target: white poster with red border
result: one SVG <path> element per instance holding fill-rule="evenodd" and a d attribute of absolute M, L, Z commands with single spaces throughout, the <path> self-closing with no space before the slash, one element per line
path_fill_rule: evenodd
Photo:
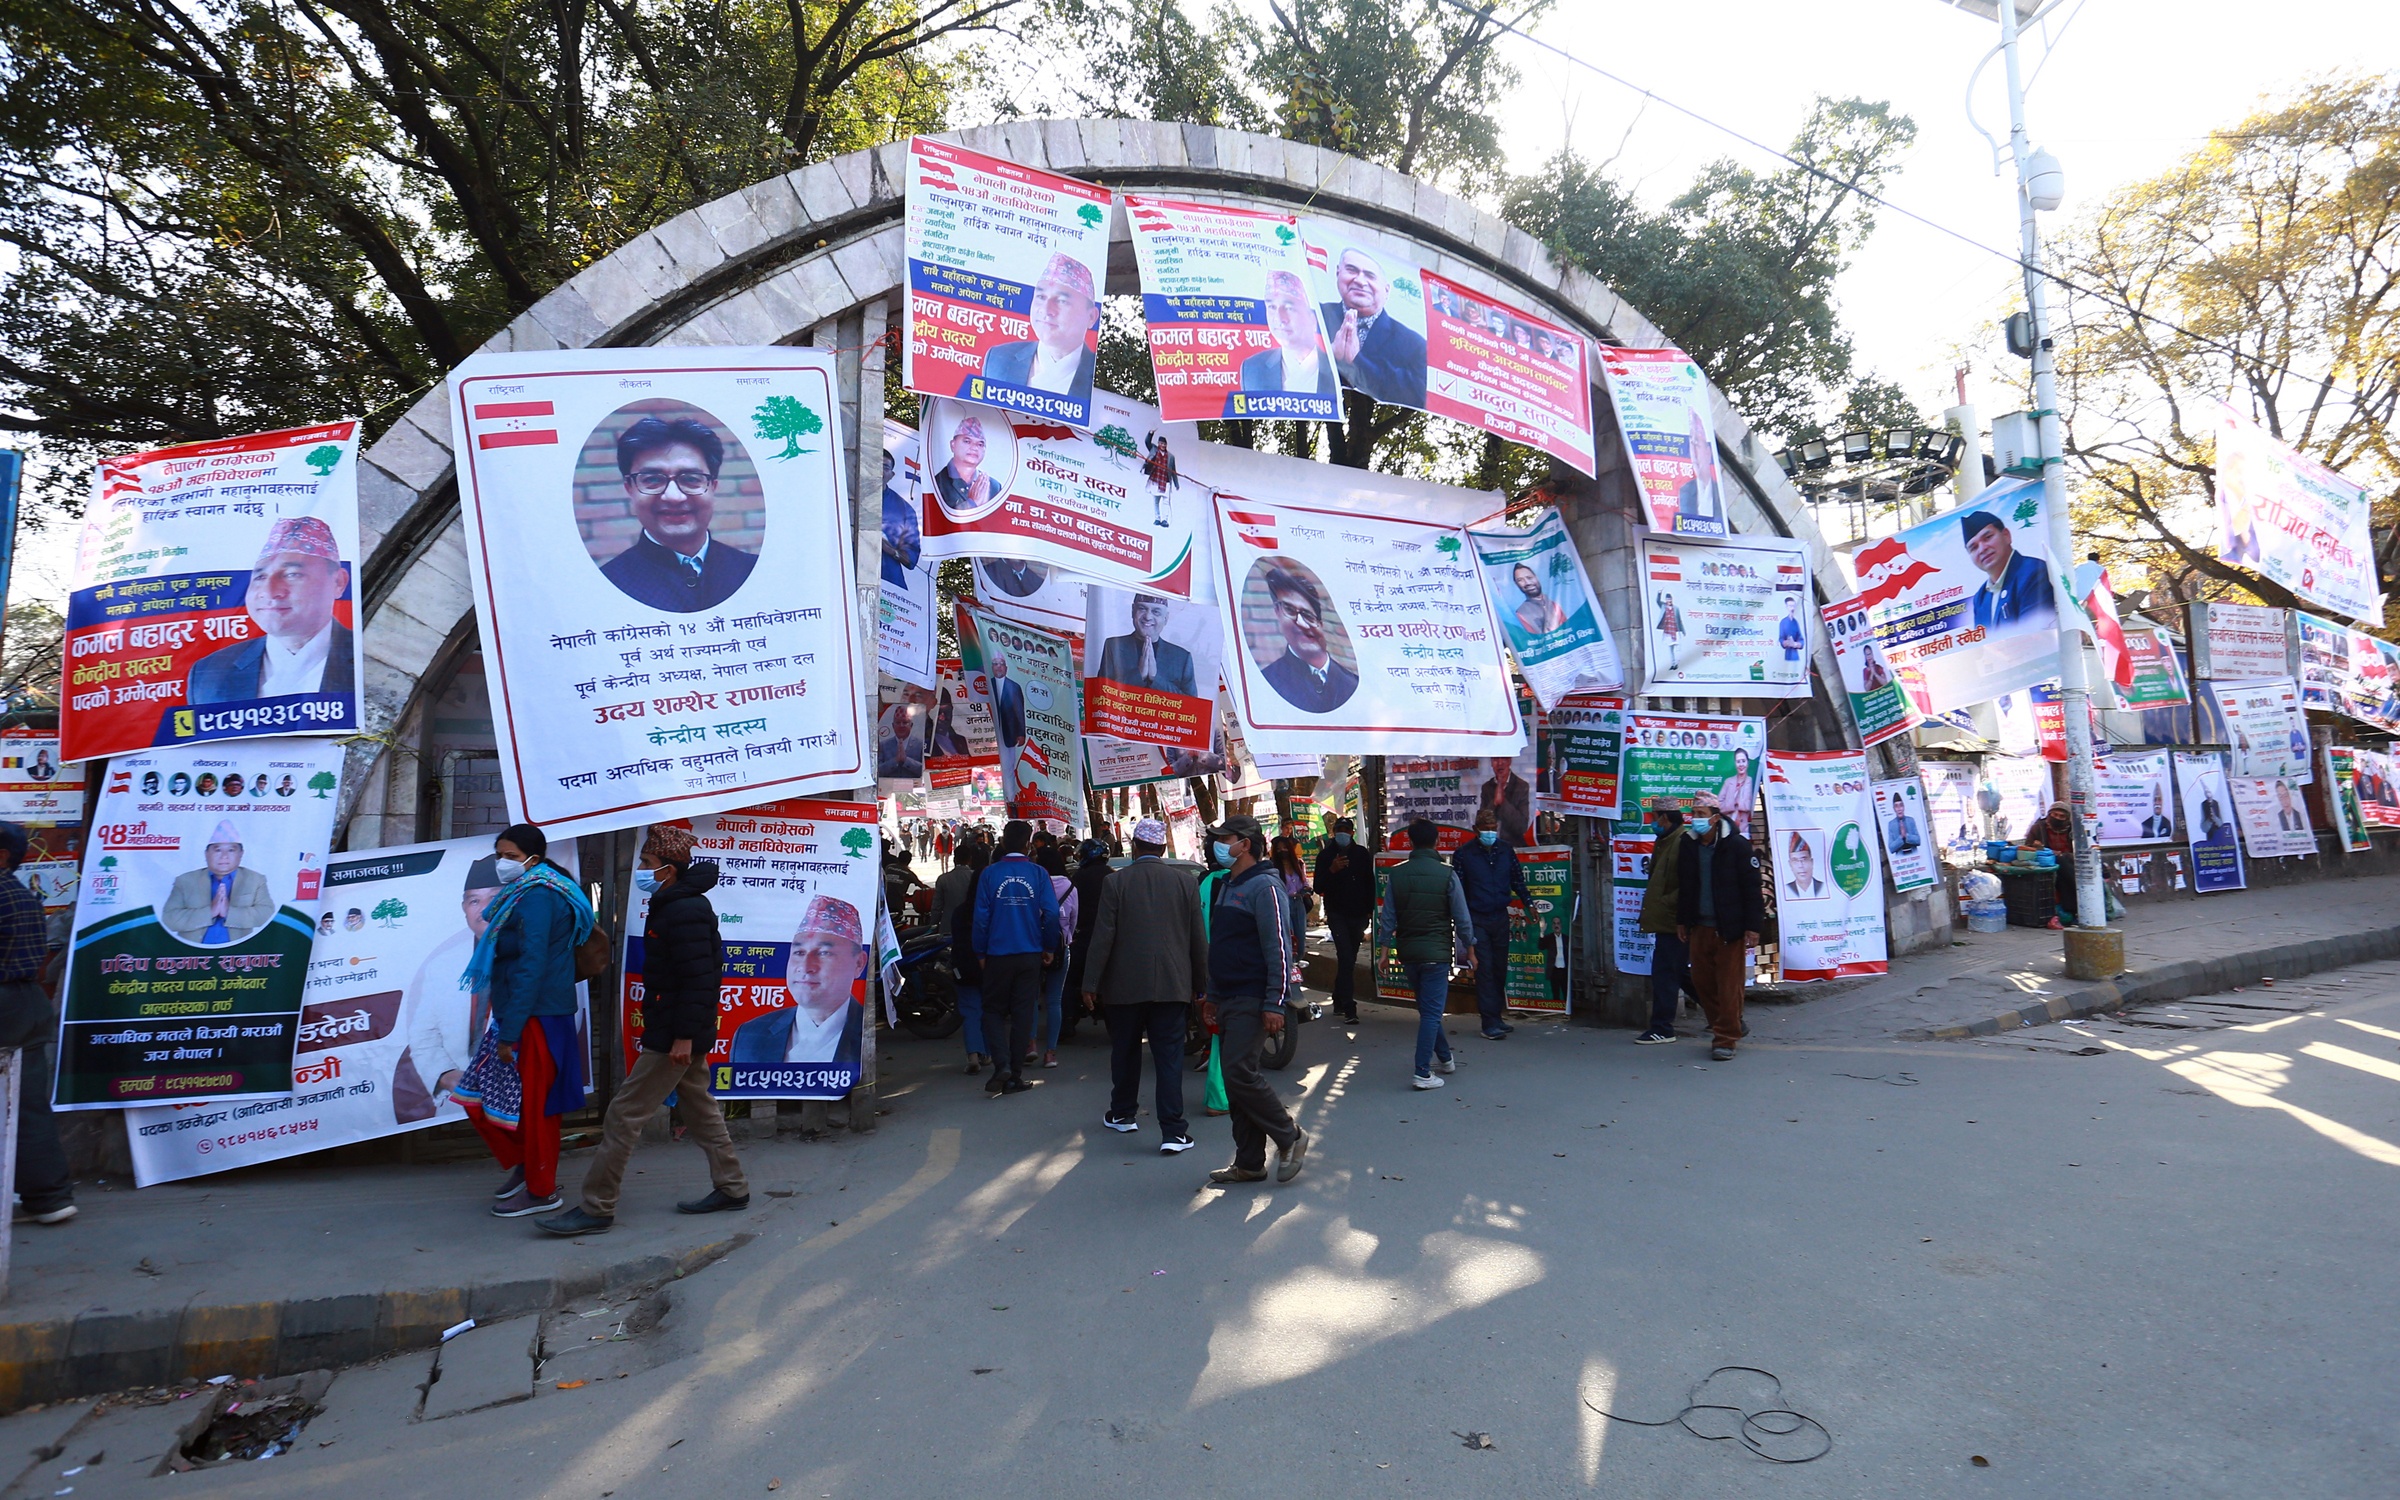
<path fill-rule="evenodd" d="M 1765 790 L 1782 978 L 1799 984 L 1889 971 L 1880 841 L 1872 826 L 1876 812 L 1864 751 L 1800 753 L 1768 750 Z"/>
<path fill-rule="evenodd" d="M 1730 535 L 1721 467 L 1715 448 L 1706 377 L 1685 352 L 1672 347 L 1641 349 L 1604 346 L 1597 353 L 1630 467 L 1642 493 L 1645 517 L 1653 532 L 1668 536 L 1722 538 Z"/>

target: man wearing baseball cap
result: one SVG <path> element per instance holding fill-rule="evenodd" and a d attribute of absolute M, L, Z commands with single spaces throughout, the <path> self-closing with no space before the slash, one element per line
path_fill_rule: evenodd
<path fill-rule="evenodd" d="M 260 635 L 202 657 L 190 668 L 186 700 L 193 704 L 244 702 L 258 699 L 320 694 L 347 697 L 354 692 L 352 632 L 333 618 L 335 605 L 347 588 L 349 569 L 342 561 L 330 526 L 315 517 L 283 517 L 274 522 L 249 575 L 245 606 Z"/>
<path fill-rule="evenodd" d="M 1099 305 L 1092 271 L 1082 263 L 1062 253 L 1053 253 L 1031 292 L 1028 316 L 1035 340 L 993 346 L 985 355 L 980 375 L 989 381 L 1061 395 L 1077 403 L 1090 402 L 1095 376 L 1095 353 L 1089 338 L 1099 321 Z"/>
<path fill-rule="evenodd" d="M 1177 1155 L 1193 1146 L 1183 1109 L 1182 1074 L 1189 1004 L 1205 997 L 1209 943 L 1203 927 L 1197 878 L 1188 870 L 1164 861 L 1167 831 L 1160 819 L 1144 818 L 1132 830 L 1132 863 L 1100 884 L 1090 948 L 1084 962 L 1085 1002 L 1102 1008 L 1111 1043 L 1112 1096 L 1103 1127 L 1122 1134 L 1136 1131 L 1143 1045 L 1147 1042 L 1156 1077 L 1155 1110 L 1162 1134 L 1160 1155 Z"/>

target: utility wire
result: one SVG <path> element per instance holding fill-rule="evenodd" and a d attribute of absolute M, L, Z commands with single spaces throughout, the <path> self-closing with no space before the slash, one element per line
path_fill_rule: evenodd
<path fill-rule="evenodd" d="M 1794 168 L 1979 251 L 2012 264 L 2070 292 L 2088 297 L 2137 321 L 2149 323 L 2245 364 L 2322 386 L 2365 410 L 2366 397 L 2327 378 L 2313 377 L 2288 366 L 2272 363 L 2045 269 L 2026 266 L 2021 256 L 1992 246 L 1832 174 L 1582 58 L 1511 23 L 1501 22 L 1497 28 L 1665 107 L 1773 157 Z M 1459 0 L 1441 2 L 1472 15 L 1484 15 L 1483 9 Z"/>

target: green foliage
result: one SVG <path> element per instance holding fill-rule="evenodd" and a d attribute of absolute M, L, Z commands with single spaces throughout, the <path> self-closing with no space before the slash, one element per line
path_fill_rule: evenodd
<path fill-rule="evenodd" d="M 756 436 L 767 442 L 784 441 L 784 450 L 769 456 L 781 460 L 789 460 L 810 451 L 799 446 L 799 438 L 823 432 L 823 421 L 805 404 L 790 395 L 769 396 L 752 414 Z"/>
<path fill-rule="evenodd" d="M 376 905 L 368 914 L 387 928 L 394 927 L 398 920 L 408 915 L 409 909 L 405 902 L 396 897 L 387 897 Z"/>
<path fill-rule="evenodd" d="M 9 712 L 32 708 L 55 708 L 59 701 L 64 615 L 47 603 L 29 600 L 6 609 L 4 633 L 0 633 L 0 704 Z"/>

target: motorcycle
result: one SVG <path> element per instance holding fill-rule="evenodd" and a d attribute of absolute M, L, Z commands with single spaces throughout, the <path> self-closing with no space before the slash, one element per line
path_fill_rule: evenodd
<path fill-rule="evenodd" d="M 900 983 L 893 1002 L 903 1028 L 921 1039 L 940 1040 L 956 1034 L 964 1022 L 958 1007 L 956 977 L 951 961 L 949 940 L 938 928 L 926 927 L 902 937 L 899 963 Z"/>

